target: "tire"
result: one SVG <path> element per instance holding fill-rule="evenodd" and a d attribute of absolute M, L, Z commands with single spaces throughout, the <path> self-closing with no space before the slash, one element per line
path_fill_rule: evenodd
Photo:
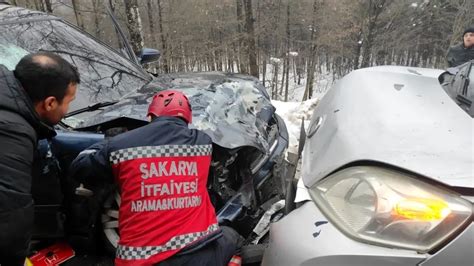
<path fill-rule="evenodd" d="M 104 245 L 106 252 L 110 254 L 115 254 L 116 249 L 120 238 L 118 228 L 118 224 L 119 208 L 121 201 L 118 191 L 113 191 L 109 197 L 108 196 L 104 203 L 101 215 L 101 227 Z"/>

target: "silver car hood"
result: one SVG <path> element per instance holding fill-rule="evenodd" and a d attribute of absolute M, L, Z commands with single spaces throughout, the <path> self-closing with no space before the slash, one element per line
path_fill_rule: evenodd
<path fill-rule="evenodd" d="M 337 169 L 351 163 L 361 161 L 373 161 L 392 165 L 443 183 L 452 186 L 474 188 L 474 174 L 473 119 L 456 104 L 445 92 L 439 84 L 437 78 L 442 71 L 427 69 L 404 67 L 384 66 L 354 71 L 339 81 L 324 97 L 314 111 L 303 153 L 302 176 L 305 186 L 310 186 Z M 314 135 L 310 136 L 318 124 L 318 117 L 322 118 L 319 122 L 319 128 Z"/>

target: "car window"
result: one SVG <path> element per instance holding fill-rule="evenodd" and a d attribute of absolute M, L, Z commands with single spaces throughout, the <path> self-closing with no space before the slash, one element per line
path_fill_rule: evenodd
<path fill-rule="evenodd" d="M 99 102 L 116 100 L 138 89 L 152 79 L 137 65 L 128 60 L 112 49 L 94 39 L 89 35 L 80 31 L 61 20 L 50 19 L 48 20 L 18 20 L 14 22 L 1 25 L 0 38 L 0 63 L 5 65 L 12 70 L 22 56 L 28 53 L 39 51 L 50 51 L 58 54 L 77 67 L 81 76 L 81 83 L 75 99 L 71 104 L 70 111 L 76 110 Z"/>

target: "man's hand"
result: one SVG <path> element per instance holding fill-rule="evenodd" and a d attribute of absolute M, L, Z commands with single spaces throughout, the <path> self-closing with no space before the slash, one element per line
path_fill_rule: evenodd
<path fill-rule="evenodd" d="M 81 182 L 80 186 L 75 189 L 75 194 L 79 196 L 88 197 L 92 197 L 94 195 L 93 191 L 86 188 L 85 188 L 83 184 Z"/>

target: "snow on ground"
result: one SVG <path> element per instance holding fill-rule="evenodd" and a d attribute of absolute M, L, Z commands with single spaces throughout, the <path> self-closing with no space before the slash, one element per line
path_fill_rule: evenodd
<path fill-rule="evenodd" d="M 276 109 L 276 113 L 281 117 L 282 117 L 286 124 L 289 136 L 289 146 L 287 152 L 297 153 L 302 119 L 305 119 L 305 127 L 307 128 L 309 124 L 312 114 L 320 98 L 313 98 L 307 101 L 299 102 L 285 102 L 274 100 L 271 102 Z"/>
<path fill-rule="evenodd" d="M 324 74 L 316 74 L 315 77 L 312 99 L 301 102 L 304 94 L 306 82 L 306 78 L 302 77 L 299 85 L 294 77 L 294 73 L 290 71 L 289 76 L 290 83 L 289 84 L 288 95 L 289 102 L 282 101 L 282 96 L 278 95 L 275 97 L 279 100 L 272 100 L 272 104 L 276 107 L 276 113 L 284 119 L 289 133 L 289 146 L 287 152 L 297 153 L 300 134 L 301 123 L 303 117 L 305 120 L 305 126 L 307 130 L 312 114 L 318 102 L 324 95 L 327 90 L 331 87 L 334 82 L 332 75 L 327 72 Z M 267 90 L 271 96 L 271 90 L 274 66 L 268 63 L 267 68 L 266 83 Z M 282 74 L 280 71 L 279 76 L 278 86 L 280 89 Z M 277 63 L 280 62 L 276 57 L 272 60 Z M 264 77 L 260 77 L 261 80 Z"/>
<path fill-rule="evenodd" d="M 321 95 L 324 95 L 327 90 L 333 85 L 335 81 L 331 72 L 323 71 L 323 74 L 315 73 L 314 85 L 312 98 L 316 97 L 320 98 Z M 304 94 L 306 83 L 306 77 L 303 75 L 300 81 L 300 84 L 298 84 L 297 79 L 294 72 L 290 70 L 289 76 L 290 84 L 289 82 L 288 96 L 288 100 L 297 102 L 302 100 Z M 267 64 L 267 72 L 265 78 L 267 90 L 273 99 L 284 100 L 282 95 L 273 96 L 271 90 L 273 82 L 273 78 L 275 66 L 271 64 Z M 281 65 L 282 59 L 272 58 L 272 61 L 276 62 L 280 62 L 278 80 L 278 90 L 281 91 L 281 85 L 283 74 L 281 71 L 282 67 Z M 264 76 L 260 75 L 260 80 L 262 80 Z"/>

